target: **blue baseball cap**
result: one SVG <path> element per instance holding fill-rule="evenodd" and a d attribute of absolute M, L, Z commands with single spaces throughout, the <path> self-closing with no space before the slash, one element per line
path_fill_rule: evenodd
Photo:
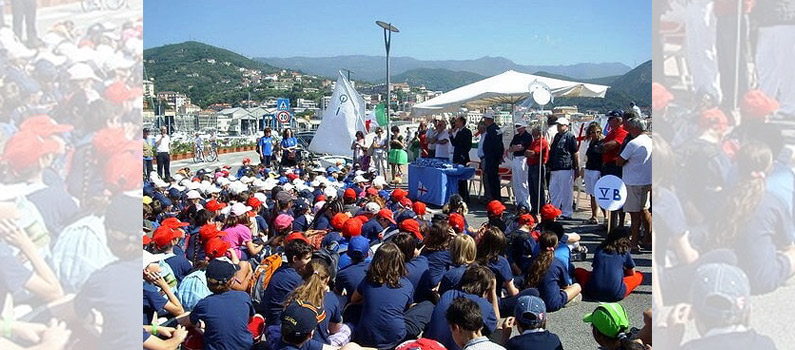
<path fill-rule="evenodd" d="M 624 111 L 621 109 L 616 109 L 609 112 L 608 112 L 607 116 L 610 117 L 623 117 Z"/>
<path fill-rule="evenodd" d="M 351 238 L 348 247 L 348 254 L 351 255 L 358 254 L 361 256 L 366 256 L 369 251 L 370 247 L 369 240 L 362 236 L 356 236 Z"/>
<path fill-rule="evenodd" d="M 181 193 L 178 189 L 174 188 L 170 188 L 168 191 L 168 195 L 171 197 L 175 197 L 177 198 L 181 197 Z"/>
<path fill-rule="evenodd" d="M 379 196 L 386 199 L 390 197 L 390 193 L 388 191 L 384 190 L 380 190 L 378 193 Z"/>
<path fill-rule="evenodd" d="M 523 296 L 518 299 L 514 311 L 514 315 L 518 321 L 529 326 L 534 327 L 540 326 L 546 319 L 546 307 L 544 302 L 540 297 L 530 295 L 528 296 Z"/>
<path fill-rule="evenodd" d="M 337 167 L 331 166 L 326 169 L 327 174 L 329 175 L 335 172 L 339 172 L 340 171 Z"/>

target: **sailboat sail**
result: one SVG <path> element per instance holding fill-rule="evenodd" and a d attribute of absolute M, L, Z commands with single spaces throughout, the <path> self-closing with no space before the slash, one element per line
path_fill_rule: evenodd
<path fill-rule="evenodd" d="M 335 89 L 331 97 L 331 102 L 323 113 L 321 122 L 309 147 L 309 151 L 344 156 L 352 156 L 351 146 L 357 131 L 366 132 L 364 120 L 365 114 L 365 102 L 344 75 L 340 71 L 336 84 Z"/>

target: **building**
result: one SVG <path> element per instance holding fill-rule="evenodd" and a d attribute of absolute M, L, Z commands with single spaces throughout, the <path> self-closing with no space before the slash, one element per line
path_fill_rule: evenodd
<path fill-rule="evenodd" d="M 154 90 L 154 83 L 150 80 L 144 80 L 143 83 L 143 95 L 145 99 L 150 99 L 155 97 Z"/>
<path fill-rule="evenodd" d="M 296 102 L 296 107 L 300 108 L 309 109 L 313 109 L 317 108 L 317 104 L 315 101 L 308 99 L 298 98 Z"/>
<path fill-rule="evenodd" d="M 555 115 L 559 115 L 574 114 L 579 112 L 577 106 L 557 106 L 552 109 L 552 113 Z"/>
<path fill-rule="evenodd" d="M 326 110 L 330 104 L 331 102 L 331 96 L 323 96 L 321 100 L 321 104 L 320 109 L 322 110 Z"/>
<path fill-rule="evenodd" d="M 472 126 L 476 126 L 480 121 L 482 119 L 483 113 L 477 110 L 471 110 L 473 111 L 468 111 L 466 115 L 467 117 L 467 124 Z"/>

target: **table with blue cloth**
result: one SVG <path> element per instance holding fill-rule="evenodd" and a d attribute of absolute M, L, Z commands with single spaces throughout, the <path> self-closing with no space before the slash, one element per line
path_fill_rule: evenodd
<path fill-rule="evenodd" d="M 458 181 L 471 179 L 475 173 L 475 169 L 457 164 L 453 164 L 448 161 L 437 158 L 421 158 L 410 164 L 408 169 L 409 197 L 414 200 L 418 200 L 423 202 L 440 206 L 444 205 L 448 200 L 452 194 L 458 194 Z"/>

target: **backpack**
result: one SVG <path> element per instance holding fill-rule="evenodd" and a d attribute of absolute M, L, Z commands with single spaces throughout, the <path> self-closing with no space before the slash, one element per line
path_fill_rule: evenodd
<path fill-rule="evenodd" d="M 339 266 L 340 254 L 338 251 L 338 246 L 336 242 L 331 245 L 332 246 L 322 248 L 313 252 L 312 257 L 313 259 L 317 258 L 323 261 L 328 265 L 330 277 L 330 281 L 335 281 Z"/>
<path fill-rule="evenodd" d="M 274 273 L 282 264 L 282 258 L 280 254 L 273 254 L 263 259 L 254 271 L 248 285 L 247 292 L 250 294 L 253 305 L 259 305 L 262 301 L 263 295 Z"/>

